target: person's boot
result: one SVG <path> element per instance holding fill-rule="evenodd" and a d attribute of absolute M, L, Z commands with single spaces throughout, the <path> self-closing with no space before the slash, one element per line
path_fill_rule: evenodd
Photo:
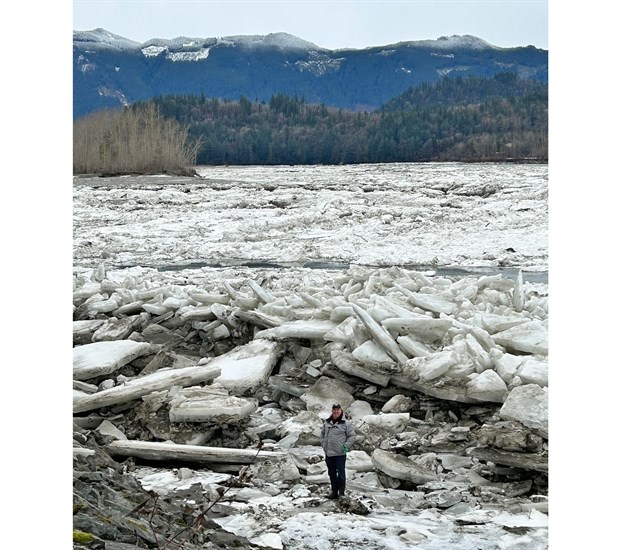
<path fill-rule="evenodd" d="M 332 491 L 330 495 L 326 498 L 331 499 L 337 499 L 338 497 L 338 487 L 336 482 L 331 482 Z"/>
<path fill-rule="evenodd" d="M 338 497 L 340 497 L 344 496 L 345 492 L 345 484 L 339 486 L 338 491 Z"/>

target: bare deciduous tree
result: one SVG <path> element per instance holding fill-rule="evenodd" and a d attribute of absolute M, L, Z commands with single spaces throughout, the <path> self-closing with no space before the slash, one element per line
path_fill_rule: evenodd
<path fill-rule="evenodd" d="M 191 174 L 196 162 L 196 158 L 200 143 L 190 140 L 187 127 L 182 127 L 178 122 L 164 118 L 154 104 L 148 104 L 137 108 L 113 109 L 100 111 L 79 119 L 74 123 L 73 142 L 73 170 L 75 174 L 94 173 L 119 174 L 162 173 Z"/>

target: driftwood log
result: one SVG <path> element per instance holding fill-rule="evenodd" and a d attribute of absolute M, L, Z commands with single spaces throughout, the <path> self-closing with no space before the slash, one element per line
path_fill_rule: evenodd
<path fill-rule="evenodd" d="M 252 464 L 255 460 L 280 459 L 285 457 L 286 453 L 253 449 L 244 449 L 190 445 L 186 445 L 164 442 L 150 442 L 135 440 L 116 440 L 107 445 L 107 449 L 110 455 L 115 456 L 135 457 L 147 460 L 166 461 L 170 459 L 200 463 Z"/>

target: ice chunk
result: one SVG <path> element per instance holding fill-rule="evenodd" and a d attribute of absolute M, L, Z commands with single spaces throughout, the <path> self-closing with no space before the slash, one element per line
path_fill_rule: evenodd
<path fill-rule="evenodd" d="M 119 341 L 105 341 L 87 344 L 73 348 L 73 377 L 77 380 L 83 380 L 109 374 L 115 371 L 140 356 L 155 352 L 155 348 L 149 343 L 126 340 Z"/>
<path fill-rule="evenodd" d="M 352 450 L 347 453 L 347 468 L 357 472 L 374 472 L 374 466 L 370 456 L 364 451 L 360 450 Z"/>
<path fill-rule="evenodd" d="M 96 429 L 96 431 L 104 435 L 109 436 L 117 440 L 127 440 L 126 435 L 120 430 L 111 422 L 108 420 L 103 420 L 100 425 Z"/>
<path fill-rule="evenodd" d="M 274 367 L 284 351 L 281 344 L 263 339 L 256 339 L 247 344 L 237 348 L 226 354 L 215 358 L 210 365 L 221 369 L 221 375 L 214 381 L 229 389 L 234 394 L 243 395 L 247 390 L 255 389 L 266 382 Z"/>
<path fill-rule="evenodd" d="M 300 478 L 300 473 L 291 456 L 287 454 L 283 457 L 273 458 L 254 463 L 249 466 L 249 472 L 254 478 L 269 482 L 276 482 L 296 480 Z"/>
<path fill-rule="evenodd" d="M 392 433 L 400 433 L 408 426 L 410 417 L 409 413 L 381 413 L 376 415 L 374 414 L 365 416 L 361 418 L 361 423 L 365 424 L 386 430 Z"/>
<path fill-rule="evenodd" d="M 412 292 L 395 282 L 395 287 L 403 293 L 413 305 L 435 313 L 443 313 L 449 315 L 456 309 L 456 304 L 437 295 Z"/>
<path fill-rule="evenodd" d="M 518 369 L 524 362 L 526 358 L 523 356 L 518 356 L 507 353 L 504 353 L 497 349 L 492 349 L 490 353 L 496 371 L 505 383 L 509 384 L 515 375 Z"/>
<path fill-rule="evenodd" d="M 342 350 L 332 349 L 330 353 L 331 360 L 338 369 L 346 373 L 379 385 L 386 387 L 390 380 L 390 375 L 385 372 L 379 367 L 367 365 L 357 361 L 351 353 Z"/>
<path fill-rule="evenodd" d="M 429 381 L 442 376 L 453 365 L 457 363 L 459 359 L 457 355 L 454 351 L 443 351 L 438 353 L 433 354 L 423 357 L 418 357 L 408 360 L 406 365 L 413 368 L 421 379 Z"/>
<path fill-rule="evenodd" d="M 491 313 L 486 313 L 476 316 L 476 321 L 480 323 L 480 326 L 491 334 L 498 333 L 518 325 L 529 322 L 528 318 L 502 315 Z"/>
<path fill-rule="evenodd" d="M 494 342 L 509 349 L 534 354 L 540 354 L 547 355 L 548 351 L 548 330 L 542 322 L 536 320 L 521 324 L 501 332 L 497 333 L 492 336 Z"/>
<path fill-rule="evenodd" d="M 420 316 L 422 317 L 411 317 L 393 318 L 387 319 L 382 322 L 383 329 L 400 331 L 398 332 L 402 333 L 415 335 L 418 339 L 428 343 L 441 340 L 452 325 L 452 321 L 448 318 L 442 319 L 429 318 Z"/>
<path fill-rule="evenodd" d="M 395 366 L 395 361 L 372 340 L 369 340 L 364 343 L 353 350 L 352 355 L 359 361 L 367 365 L 374 366 L 380 366 L 391 367 Z"/>
<path fill-rule="evenodd" d="M 536 431 L 546 438 L 548 437 L 548 390 L 535 384 L 528 384 L 514 388 L 509 394 L 499 412 L 500 417 L 509 420 L 515 420 Z"/>
<path fill-rule="evenodd" d="M 280 326 L 259 331 L 254 338 L 277 339 L 298 338 L 312 340 L 323 340 L 326 333 L 335 328 L 337 324 L 329 320 L 298 320 L 284 323 Z"/>
<path fill-rule="evenodd" d="M 524 298 L 523 281 L 523 277 L 522 270 L 520 269 L 517 276 L 516 283 L 513 293 L 512 300 L 515 311 L 520 312 L 524 309 Z"/>
<path fill-rule="evenodd" d="M 536 384 L 543 387 L 548 386 L 548 361 L 541 361 L 533 359 L 529 359 L 518 368 L 517 374 L 521 379 L 523 384 Z"/>
<path fill-rule="evenodd" d="M 466 384 L 467 395 L 470 397 L 479 401 L 485 401 L 502 403 L 507 391 L 507 385 L 497 373 L 493 369 L 488 369 L 479 374 L 472 380 Z"/>
<path fill-rule="evenodd" d="M 329 416 L 332 404 L 337 403 L 341 404 L 345 412 L 354 399 L 352 395 L 354 389 L 349 385 L 342 381 L 322 376 L 306 393 L 301 396 L 302 401 L 306 403 L 307 409 L 323 417 Z"/>
<path fill-rule="evenodd" d="M 385 403 L 381 410 L 382 413 L 402 413 L 407 412 L 411 409 L 412 405 L 412 399 L 403 395 L 399 394 L 392 397 L 389 401 Z"/>
<path fill-rule="evenodd" d="M 416 463 L 402 455 L 395 454 L 379 449 L 375 449 L 371 456 L 373 464 L 380 471 L 389 476 L 394 478 L 411 482 L 418 485 L 437 480 L 437 475 L 433 472 L 426 470 Z"/>
<path fill-rule="evenodd" d="M 420 342 L 410 335 L 406 335 L 397 337 L 397 343 L 405 353 L 414 357 L 422 357 L 431 354 L 432 350 L 424 344 Z"/>
<path fill-rule="evenodd" d="M 203 388 L 199 387 L 184 388 L 177 392 L 170 403 L 169 412 L 169 418 L 171 422 L 201 422 L 216 421 L 220 423 L 234 423 L 248 416 L 257 410 L 258 404 L 256 399 L 243 398 L 229 395 L 227 390 L 223 390 L 212 386 L 208 386 Z"/>
<path fill-rule="evenodd" d="M 356 420 L 360 419 L 364 416 L 374 414 L 371 405 L 367 401 L 359 400 L 355 400 L 349 407 L 347 413 L 351 419 Z"/>

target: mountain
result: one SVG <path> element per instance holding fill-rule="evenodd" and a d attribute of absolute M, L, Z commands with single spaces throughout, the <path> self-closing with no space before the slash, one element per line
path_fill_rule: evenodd
<path fill-rule="evenodd" d="M 437 82 L 443 75 L 490 76 L 500 72 L 511 72 L 546 82 L 548 77 L 548 51 L 532 47 L 500 48 L 470 35 L 441 37 L 436 40 L 413 41 L 360 49 L 326 49 L 286 33 L 276 33 L 263 36 L 234 36 L 211 38 L 194 38 L 154 39 L 139 43 L 99 28 L 91 31 L 73 31 L 73 66 L 74 118 L 103 108 L 129 104 L 159 96 L 192 94 L 238 100 L 242 95 L 251 100 L 267 101 L 276 93 L 302 97 L 311 103 L 319 103 L 355 111 L 374 110 L 412 86 Z"/>

